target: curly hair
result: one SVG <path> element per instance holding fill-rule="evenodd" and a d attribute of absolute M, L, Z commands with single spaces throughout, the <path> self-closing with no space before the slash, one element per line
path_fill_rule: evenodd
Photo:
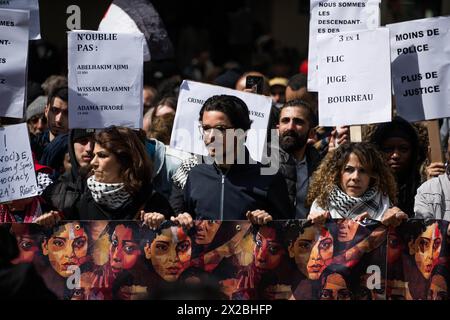
<path fill-rule="evenodd" d="M 142 132 L 135 132 L 130 128 L 112 126 L 95 134 L 94 142 L 114 154 L 117 158 L 121 168 L 121 178 L 126 190 L 133 196 L 139 195 L 143 187 L 149 184 L 152 178 L 152 163 L 145 149 Z"/>
<path fill-rule="evenodd" d="M 372 144 L 365 142 L 359 143 L 347 143 L 339 146 L 336 150 L 329 152 L 318 168 L 313 174 L 306 201 L 309 207 L 315 199 L 318 205 L 324 209 L 328 208 L 328 196 L 335 186 L 341 186 L 341 175 L 351 153 L 355 154 L 371 176 L 370 187 L 375 186 L 378 191 L 389 196 L 391 202 L 396 204 L 397 200 L 396 184 L 395 179 L 390 169 L 384 160 L 382 156 Z"/>

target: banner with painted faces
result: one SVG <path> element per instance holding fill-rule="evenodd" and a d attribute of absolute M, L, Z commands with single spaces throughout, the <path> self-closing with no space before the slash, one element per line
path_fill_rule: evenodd
<path fill-rule="evenodd" d="M 387 257 L 387 276 L 386 287 L 387 299 L 392 300 L 448 300 L 450 280 L 450 266 L 449 262 L 450 254 L 449 248 L 450 236 L 450 227 L 448 221 L 438 220 L 411 220 L 397 228 L 389 230 L 388 238 Z"/>
<path fill-rule="evenodd" d="M 352 220 L 331 220 L 321 227 L 302 220 L 278 221 L 262 227 L 253 226 L 247 221 L 204 221 L 195 221 L 195 228 L 185 230 L 166 221 L 159 230 L 151 230 L 138 222 L 124 221 L 71 221 L 46 230 L 33 224 L 12 224 L 8 226 L 19 242 L 20 254 L 12 263 L 33 263 L 47 285 L 62 300 L 121 300 L 152 299 L 169 287 L 180 291 L 192 284 L 207 284 L 209 289 L 216 288 L 220 298 L 234 300 L 275 299 L 322 300 L 379 300 L 399 298 L 427 299 L 446 298 L 448 280 L 446 247 L 448 223 L 438 221 L 428 225 L 403 225 L 396 230 L 389 230 L 380 224 L 363 225 Z M 402 228 L 412 231 L 401 237 L 397 236 Z"/>

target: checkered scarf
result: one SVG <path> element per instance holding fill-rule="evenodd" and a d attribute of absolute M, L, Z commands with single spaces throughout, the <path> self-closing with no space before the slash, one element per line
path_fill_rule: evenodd
<path fill-rule="evenodd" d="M 369 189 L 360 197 L 352 197 L 343 192 L 339 187 L 335 186 L 328 198 L 329 202 L 329 209 L 330 211 L 334 210 L 336 212 L 344 218 L 351 218 L 359 213 L 367 211 L 376 213 L 375 216 L 378 216 L 379 211 L 383 210 L 382 201 L 382 197 L 381 193 L 376 190 L 375 186 Z"/>
<path fill-rule="evenodd" d="M 95 202 L 99 204 L 107 207 L 114 210 L 119 208 L 130 198 L 130 194 L 125 190 L 123 183 L 103 183 L 96 181 L 94 176 L 90 176 L 87 181 L 87 185 Z"/>

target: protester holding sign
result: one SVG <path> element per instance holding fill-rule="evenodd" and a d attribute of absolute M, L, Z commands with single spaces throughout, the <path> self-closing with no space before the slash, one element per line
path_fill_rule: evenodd
<path fill-rule="evenodd" d="M 397 207 L 392 207 L 392 203 L 396 203 L 397 198 L 395 180 L 390 170 L 380 154 L 370 143 L 348 143 L 340 146 L 327 156 L 314 174 L 307 200 L 312 205 L 308 218 L 315 223 L 322 223 L 328 218 L 351 218 L 360 221 L 366 218 L 380 221 L 386 225 L 397 225 L 408 216 Z"/>
<path fill-rule="evenodd" d="M 247 149 L 244 145 L 246 133 L 251 123 L 247 106 L 242 100 L 234 96 L 224 95 L 216 95 L 206 100 L 200 111 L 199 119 L 204 142 L 212 159 L 212 164 L 203 163 L 193 167 L 189 174 L 184 190 L 185 213 L 172 219 L 183 225 L 192 227 L 192 218 L 199 219 L 224 220 L 241 220 L 246 217 L 252 222 L 258 224 L 264 224 L 274 219 L 288 219 L 293 217 L 293 208 L 291 208 L 286 185 L 281 174 L 265 175 L 261 174 L 262 165 L 251 159 Z M 156 227 L 164 220 L 164 216 L 155 214 L 145 217 L 145 221 L 151 226 Z"/>

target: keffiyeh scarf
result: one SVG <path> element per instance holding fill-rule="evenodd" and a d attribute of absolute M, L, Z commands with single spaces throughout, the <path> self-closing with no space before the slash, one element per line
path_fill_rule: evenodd
<path fill-rule="evenodd" d="M 130 198 L 130 194 L 125 190 L 124 183 L 107 183 L 97 182 L 94 176 L 90 176 L 87 181 L 87 185 L 95 202 L 106 207 L 114 210 L 119 208 Z"/>
<path fill-rule="evenodd" d="M 367 211 L 370 215 L 372 219 L 379 219 L 383 215 L 386 208 L 385 203 L 388 197 L 385 197 L 373 187 L 369 189 L 360 197 L 351 197 L 344 192 L 338 187 L 336 185 L 328 197 L 329 201 L 329 210 L 334 211 L 344 218 L 350 218 Z"/>

